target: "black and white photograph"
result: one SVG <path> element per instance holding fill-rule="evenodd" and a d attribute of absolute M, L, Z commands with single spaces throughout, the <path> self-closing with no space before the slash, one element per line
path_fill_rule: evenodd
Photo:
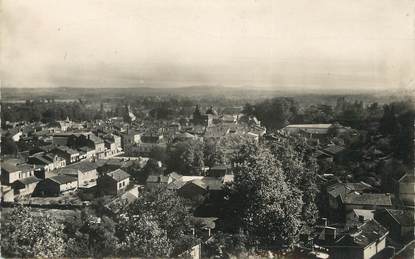
<path fill-rule="evenodd" d="M 1 204 L 0 223 L 0 258 L 75 258 L 294 259 L 415 259 L 415 229 L 415 0 L 0 0 L 0 102 L 1 106 L 0 193 Z"/>

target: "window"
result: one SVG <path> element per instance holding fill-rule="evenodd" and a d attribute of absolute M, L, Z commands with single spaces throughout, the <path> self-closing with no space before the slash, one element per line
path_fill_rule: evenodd
<path fill-rule="evenodd" d="M 119 188 L 122 188 L 122 183 L 119 183 Z"/>

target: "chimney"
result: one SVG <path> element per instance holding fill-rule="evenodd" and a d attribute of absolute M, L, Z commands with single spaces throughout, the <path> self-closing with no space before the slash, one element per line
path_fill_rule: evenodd
<path fill-rule="evenodd" d="M 325 227 L 324 231 L 325 231 L 324 239 L 327 241 L 334 241 L 336 238 L 336 228 L 332 227 Z"/>
<path fill-rule="evenodd" d="M 327 218 L 321 218 L 320 221 L 320 225 L 326 227 L 327 227 Z"/>

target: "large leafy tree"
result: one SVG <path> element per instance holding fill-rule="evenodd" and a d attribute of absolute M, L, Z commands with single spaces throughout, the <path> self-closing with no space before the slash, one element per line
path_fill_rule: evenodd
<path fill-rule="evenodd" d="M 119 255 L 125 256 L 144 257 L 167 257 L 171 255 L 173 246 L 167 236 L 167 231 L 161 228 L 156 218 L 148 213 L 138 215 L 122 214 L 119 218 L 119 224 L 118 224 L 120 235 Z"/>
<path fill-rule="evenodd" d="M 246 105 L 244 108 L 244 113 L 247 115 L 252 115 L 257 117 L 267 128 L 272 129 L 279 129 L 283 127 L 296 117 L 298 110 L 298 104 L 291 98 L 284 98 L 278 97 L 271 99 L 267 99 L 259 103 L 252 105 Z"/>
<path fill-rule="evenodd" d="M 255 145 L 253 140 L 245 137 L 238 134 L 230 134 L 218 139 L 220 140 L 208 139 L 205 143 L 204 148 L 204 152 L 205 164 L 209 166 L 219 165 L 223 164 L 230 165 L 234 156 L 242 145 L 246 145 L 248 144 Z"/>
<path fill-rule="evenodd" d="M 1 139 L 1 151 L 3 154 L 16 155 L 17 155 L 18 150 L 18 146 L 17 145 L 10 136 L 2 136 Z"/>
<path fill-rule="evenodd" d="M 271 152 L 266 148 L 261 146 L 247 145 L 243 145 L 234 160 L 233 170 L 235 177 L 234 183 L 230 190 L 228 217 L 228 222 L 232 222 L 237 227 L 247 233 L 251 245 L 260 248 L 275 248 L 284 245 L 291 245 L 297 238 L 302 223 L 301 216 L 302 200 L 298 190 L 287 183 L 286 178 L 279 164 Z"/>
<path fill-rule="evenodd" d="M 203 148 L 203 143 L 198 140 L 190 140 L 173 144 L 168 147 L 168 152 L 170 155 L 168 162 L 168 171 L 176 171 L 181 174 L 186 175 L 200 175 L 202 168 L 204 165 L 203 157 L 204 159 Z"/>
<path fill-rule="evenodd" d="M 285 177 L 287 184 L 298 190 L 303 203 L 301 217 L 304 226 L 312 226 L 316 221 L 318 214 L 317 206 L 316 204 L 319 191 L 317 183 L 317 176 L 319 168 L 315 160 L 312 156 L 312 148 L 308 145 L 306 140 L 299 136 L 291 138 L 281 139 L 275 142 L 271 143 L 270 147 L 272 153 L 276 159 Z"/>
<path fill-rule="evenodd" d="M 124 210 L 123 215 L 128 218 L 138 217 L 139 218 L 147 215 L 151 215 L 154 217 L 148 217 L 146 221 L 153 222 L 155 231 L 159 228 L 164 231 L 169 242 L 172 246 L 172 253 L 177 254 L 189 248 L 198 241 L 193 236 L 191 230 L 192 227 L 190 219 L 191 214 L 185 206 L 185 201 L 174 192 L 161 187 L 144 192 L 133 204 L 132 204 Z M 121 233 L 121 236 L 128 236 L 129 229 L 126 228 L 127 233 Z M 121 220 L 119 224 L 121 232 L 123 228 L 123 221 Z M 139 222 L 136 224 L 140 224 L 144 222 Z"/>
<path fill-rule="evenodd" d="M 66 246 L 63 231 L 64 227 L 63 224 L 57 222 L 55 218 L 47 214 L 40 216 L 35 216 L 29 208 L 23 207 L 16 207 L 12 212 L 8 213 L 2 217 L 1 234 L 2 243 L 1 241 L 2 254 L 3 256 L 14 257 L 59 257 L 64 256 Z"/>

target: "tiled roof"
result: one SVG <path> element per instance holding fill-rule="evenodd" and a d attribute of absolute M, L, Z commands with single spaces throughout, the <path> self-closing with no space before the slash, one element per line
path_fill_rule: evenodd
<path fill-rule="evenodd" d="M 414 174 L 410 174 L 408 173 L 406 174 L 399 179 L 399 182 L 406 183 L 415 183 L 415 176 Z"/>
<path fill-rule="evenodd" d="M 389 213 L 400 225 L 405 226 L 414 226 L 415 224 L 414 210 L 398 210 L 390 209 L 386 209 L 378 213 L 381 215 L 384 213 Z"/>
<path fill-rule="evenodd" d="M 6 161 L 1 163 L 1 169 L 6 171 L 7 172 L 11 173 L 14 172 L 20 171 L 20 169 L 14 164 Z"/>
<path fill-rule="evenodd" d="M 323 150 L 323 152 L 333 155 L 334 155 L 341 152 L 345 150 L 345 148 L 341 146 L 335 145 L 331 145 L 329 146 Z"/>
<path fill-rule="evenodd" d="M 345 236 L 336 243 L 343 246 L 358 246 L 364 248 L 373 243 L 378 241 L 381 237 L 385 236 L 389 231 L 375 220 L 370 220 L 357 227 L 357 229 L 350 231 L 348 235 Z"/>
<path fill-rule="evenodd" d="M 369 190 L 373 188 L 369 185 L 361 182 L 362 183 L 337 183 L 328 187 L 327 186 L 327 191 L 331 196 L 336 197 L 340 195 L 345 195 L 343 194 L 351 192 L 356 191 L 360 191 Z"/>
<path fill-rule="evenodd" d="M 77 178 L 62 174 L 63 175 L 59 175 L 53 176 L 49 178 L 48 179 L 55 182 L 59 184 L 64 184 L 72 182 L 76 182 L 77 180 Z"/>
<path fill-rule="evenodd" d="M 82 161 L 84 162 L 75 163 L 77 164 L 71 164 L 65 168 L 72 169 L 78 170 L 82 172 L 86 172 L 91 171 L 97 169 L 98 165 L 92 162 L 86 161 Z"/>
<path fill-rule="evenodd" d="M 121 169 L 117 169 L 117 170 L 107 173 L 108 176 L 112 178 L 118 182 L 119 181 L 121 181 L 130 177 L 130 175 Z"/>
<path fill-rule="evenodd" d="M 343 196 L 343 203 L 346 204 L 367 205 L 392 206 L 392 203 L 390 195 L 381 193 L 367 193 L 357 194 L 353 192 Z"/>
<path fill-rule="evenodd" d="M 196 179 L 198 180 L 194 180 L 187 183 L 185 184 L 193 184 L 198 186 L 206 190 L 221 190 L 223 187 L 223 183 L 218 179 Z"/>
<path fill-rule="evenodd" d="M 77 154 L 79 154 L 79 152 L 66 146 L 59 146 L 55 148 L 58 149 L 62 151 L 72 155 Z"/>
<path fill-rule="evenodd" d="M 34 176 L 32 176 L 25 178 L 17 180 L 25 185 L 32 184 L 30 183 L 40 182 L 41 180 Z"/>
<path fill-rule="evenodd" d="M 284 128 L 297 128 L 314 129 L 327 129 L 334 125 L 332 124 L 291 124 L 289 125 L 288 125 Z"/>

